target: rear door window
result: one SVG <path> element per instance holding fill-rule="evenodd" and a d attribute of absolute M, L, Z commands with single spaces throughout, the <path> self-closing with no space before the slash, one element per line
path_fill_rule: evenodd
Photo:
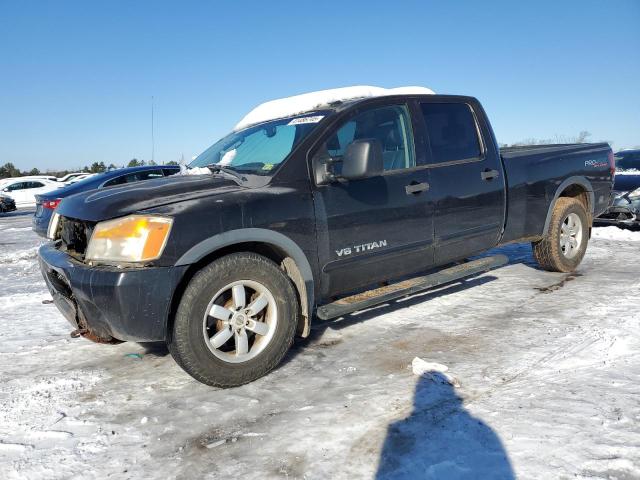
<path fill-rule="evenodd" d="M 149 180 L 152 179 L 165 177 L 161 169 L 155 170 L 150 170 L 139 172 L 133 175 L 131 180 L 128 175 L 127 182 L 129 183 L 137 181 Z"/>
<path fill-rule="evenodd" d="M 126 175 L 122 175 L 117 177 L 116 177 L 108 181 L 102 186 L 107 187 L 118 185 L 121 185 L 125 183 L 127 183 Z"/>
<path fill-rule="evenodd" d="M 164 176 L 162 169 L 157 169 L 155 170 L 148 170 L 140 172 L 131 173 L 126 175 L 119 176 L 105 183 L 103 187 L 108 187 L 116 185 L 121 185 L 126 183 L 130 183 L 157 178 L 163 178 Z"/>
<path fill-rule="evenodd" d="M 478 159 L 482 155 L 476 122 L 470 106 L 464 103 L 423 103 L 421 107 L 430 143 L 433 161 L 435 163 Z"/>

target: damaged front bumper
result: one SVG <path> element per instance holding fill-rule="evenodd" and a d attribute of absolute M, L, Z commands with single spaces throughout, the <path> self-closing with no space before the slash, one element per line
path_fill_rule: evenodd
<path fill-rule="evenodd" d="M 17 208 L 14 200 L 10 198 L 6 197 L 1 197 L 0 200 L 0 213 L 6 213 L 15 211 Z"/>
<path fill-rule="evenodd" d="M 52 244 L 46 244 L 39 249 L 40 268 L 56 306 L 74 328 L 76 333 L 94 341 L 105 343 L 121 341 L 162 341 L 167 339 L 167 321 L 170 311 L 173 295 L 187 267 L 159 267 L 121 268 L 102 266 L 89 266 L 56 249 Z"/>
<path fill-rule="evenodd" d="M 640 200 L 635 199 L 631 200 L 624 194 L 618 194 L 614 199 L 611 206 L 601 215 L 593 220 L 596 225 L 622 225 L 631 226 L 640 224 Z"/>
<path fill-rule="evenodd" d="M 610 207 L 605 213 L 595 219 L 594 224 L 628 225 L 633 225 L 639 221 L 637 214 L 629 208 L 623 207 Z"/>

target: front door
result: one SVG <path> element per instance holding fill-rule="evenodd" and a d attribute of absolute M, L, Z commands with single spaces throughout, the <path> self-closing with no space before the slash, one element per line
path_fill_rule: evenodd
<path fill-rule="evenodd" d="M 22 205 L 27 203 L 27 192 L 28 182 L 19 182 L 11 185 L 7 188 L 8 193 L 14 200 L 17 205 Z"/>
<path fill-rule="evenodd" d="M 317 220 L 319 261 L 322 272 L 321 288 L 324 297 L 342 294 L 385 280 L 423 269 L 433 263 L 433 244 L 432 205 L 429 199 L 429 169 L 416 163 L 416 152 L 410 112 L 406 105 L 385 105 L 358 112 L 328 135 L 318 154 L 330 156 L 338 179 L 327 185 L 316 186 L 314 200 Z M 378 139 L 383 151 L 384 173 L 374 177 L 348 181 L 340 179 L 341 160 L 349 143 L 361 139 Z"/>
<path fill-rule="evenodd" d="M 483 138 L 492 139 L 487 126 L 479 123 L 472 105 L 462 102 L 425 102 L 420 106 L 431 149 L 431 178 L 432 192 L 435 204 L 434 228 L 435 238 L 435 260 L 438 265 L 482 252 L 495 246 L 499 240 L 504 223 L 505 207 L 505 182 L 501 161 L 493 143 L 485 144 Z"/>

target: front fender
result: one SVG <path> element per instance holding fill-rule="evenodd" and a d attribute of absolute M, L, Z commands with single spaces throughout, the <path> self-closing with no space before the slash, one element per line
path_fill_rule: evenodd
<path fill-rule="evenodd" d="M 179 258 L 175 265 L 179 266 L 188 265 L 196 263 L 208 255 L 222 248 L 246 242 L 258 242 L 273 245 L 283 252 L 294 261 L 304 283 L 307 311 L 307 315 L 310 320 L 315 304 L 314 290 L 315 286 L 311 265 L 302 249 L 292 240 L 281 233 L 272 230 L 259 228 L 244 228 L 229 231 L 215 235 L 200 242 L 192 247 Z M 303 314 L 305 305 L 303 303 Z"/>

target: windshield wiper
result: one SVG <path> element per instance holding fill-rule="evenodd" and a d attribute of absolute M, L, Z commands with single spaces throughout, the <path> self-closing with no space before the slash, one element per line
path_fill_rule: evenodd
<path fill-rule="evenodd" d="M 235 170 L 228 167 L 217 164 L 210 164 L 205 166 L 210 169 L 213 173 L 217 173 L 221 172 L 232 176 L 238 179 L 243 182 L 247 181 L 247 178 L 241 175 Z"/>

